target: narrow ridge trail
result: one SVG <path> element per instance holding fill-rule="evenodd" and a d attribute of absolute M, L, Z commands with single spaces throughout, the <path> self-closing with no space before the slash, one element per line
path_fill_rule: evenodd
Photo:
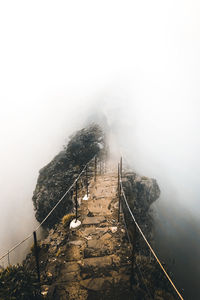
<path fill-rule="evenodd" d="M 125 299 L 132 299 L 130 289 L 130 282 L 131 264 L 130 260 L 131 254 L 131 249 L 126 236 L 126 232 L 122 222 L 119 224 L 117 219 L 118 213 L 117 180 L 117 169 L 115 173 L 112 167 L 104 174 L 98 175 L 96 182 L 92 179 L 89 186 L 89 200 L 83 200 L 83 194 L 79 193 L 78 197 L 79 204 L 78 214 L 82 225 L 78 228 L 70 231 L 68 244 L 62 256 L 63 261 L 60 273 L 54 285 L 57 293 L 52 293 L 52 299 L 75 299 L 121 299 L 125 297 Z"/>

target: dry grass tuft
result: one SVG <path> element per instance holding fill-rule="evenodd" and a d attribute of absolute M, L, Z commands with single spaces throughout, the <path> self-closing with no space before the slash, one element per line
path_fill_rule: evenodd
<path fill-rule="evenodd" d="M 66 215 L 62 218 L 62 223 L 64 227 L 68 227 L 70 223 L 73 219 L 75 216 L 75 214 L 71 213 Z"/>

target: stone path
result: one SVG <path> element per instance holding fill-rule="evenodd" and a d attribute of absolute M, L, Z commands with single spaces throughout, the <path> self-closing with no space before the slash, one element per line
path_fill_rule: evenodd
<path fill-rule="evenodd" d="M 132 299 L 130 292 L 130 257 L 131 251 L 126 236 L 125 230 L 122 223 L 118 224 L 117 219 L 118 198 L 117 197 L 117 173 L 107 173 L 97 177 L 96 184 L 93 179 L 89 187 L 89 200 L 86 201 L 82 200 L 79 209 L 80 218 L 82 225 L 77 229 L 71 230 L 67 246 L 61 247 L 59 255 L 62 257 L 62 267 L 54 285 L 57 289 L 52 292 L 52 299 L 67 299 L 71 300 L 84 299 Z M 84 195 L 79 195 L 82 199 Z"/>

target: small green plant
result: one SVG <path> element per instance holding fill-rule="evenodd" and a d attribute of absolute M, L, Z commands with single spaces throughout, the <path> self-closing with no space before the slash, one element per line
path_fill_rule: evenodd
<path fill-rule="evenodd" d="M 71 213 L 66 215 L 62 218 L 62 223 L 65 228 L 69 226 L 70 222 L 72 221 L 75 216 L 75 214 Z"/>

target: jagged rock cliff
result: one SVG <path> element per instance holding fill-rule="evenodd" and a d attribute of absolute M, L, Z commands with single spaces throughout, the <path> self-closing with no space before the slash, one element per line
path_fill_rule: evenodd
<path fill-rule="evenodd" d="M 133 207 L 134 211 L 139 213 L 142 212 L 147 212 L 149 209 L 152 203 L 158 199 L 160 195 L 160 190 L 158 185 L 155 179 L 150 178 L 143 176 L 141 176 L 133 172 L 125 172 L 123 176 L 123 186 L 125 190 L 125 192 L 130 201 L 130 202 Z"/>
<path fill-rule="evenodd" d="M 172 287 L 160 267 L 151 253 L 147 245 L 141 235 L 136 228 L 125 205 L 124 204 L 123 208 L 127 226 L 133 232 L 135 232 L 135 238 L 132 240 L 135 246 L 134 251 L 135 261 L 134 266 L 133 287 L 135 291 L 134 299 L 156 299 L 160 300 L 165 299 L 176 299 L 176 295 Z M 150 206 L 160 197 L 160 190 L 156 180 L 154 179 L 139 175 L 133 172 L 125 172 L 123 179 L 123 185 L 128 202 L 135 218 L 146 237 L 153 247 L 154 245 L 154 237 L 153 230 L 154 226 L 153 217 L 153 212 Z M 166 270 L 167 266 L 165 266 Z"/>
<path fill-rule="evenodd" d="M 154 179 L 139 175 L 133 172 L 125 172 L 123 176 L 123 185 L 127 199 L 129 203 L 131 209 L 137 221 L 149 239 L 150 238 L 153 242 L 153 217 L 150 209 L 152 204 L 159 198 L 160 194 L 160 190 L 156 180 Z M 128 219 L 130 218 L 129 212 L 128 214 L 126 210 L 126 207 L 124 207 L 124 214 L 125 212 Z"/>
<path fill-rule="evenodd" d="M 83 166 L 101 150 L 101 153 L 105 153 L 106 149 L 105 139 L 105 135 L 98 125 L 93 124 L 83 129 L 72 135 L 67 146 L 46 166 L 39 171 L 39 175 L 36 187 L 33 196 L 33 202 L 36 213 L 36 219 L 41 222 L 64 194 L 69 186 L 73 183 Z M 68 194 L 59 206 L 42 226 L 51 228 L 54 225 L 59 222 L 63 215 L 70 211 L 72 208 L 73 204 L 71 200 L 71 194 Z"/>

